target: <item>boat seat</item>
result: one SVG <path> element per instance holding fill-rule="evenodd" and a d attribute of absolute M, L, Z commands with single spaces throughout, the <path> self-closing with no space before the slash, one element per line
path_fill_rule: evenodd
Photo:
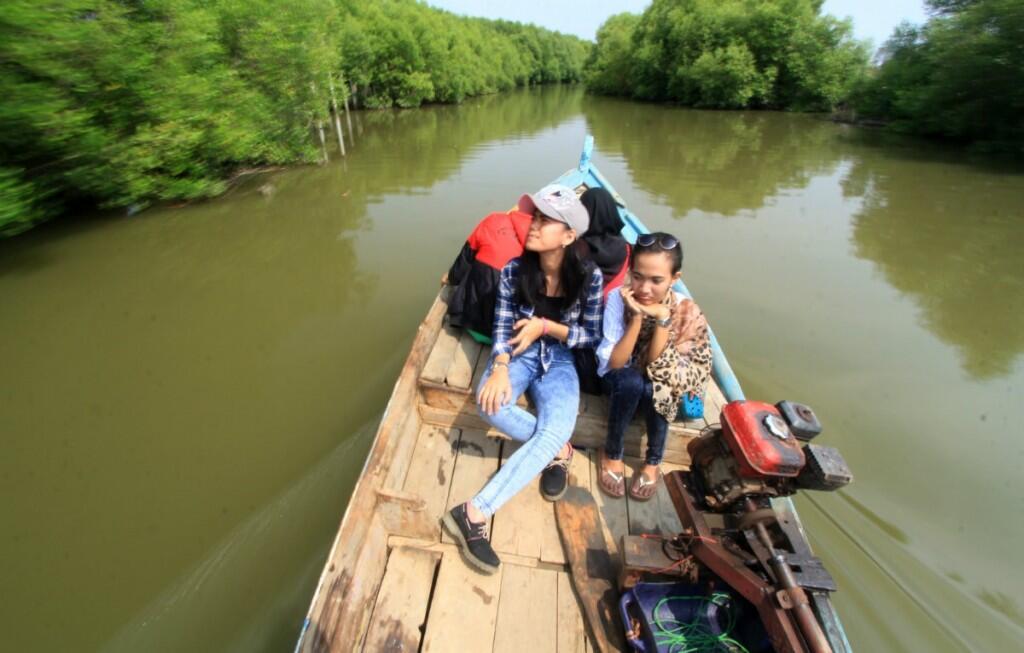
<path fill-rule="evenodd" d="M 477 414 L 474 393 L 490 357 L 490 348 L 475 341 L 468 332 L 448 325 L 446 321 L 431 351 L 419 380 L 420 401 L 419 409 L 423 421 L 441 426 L 480 429 L 494 437 L 505 438 L 503 434 L 493 428 Z M 602 445 L 605 439 L 608 404 L 606 397 L 582 394 L 579 415 L 572 441 L 577 447 L 594 448 Z M 670 426 L 664 459 L 668 462 L 685 465 L 690 464 L 685 445 L 708 425 L 708 421 L 703 418 L 684 422 L 674 422 Z M 639 416 L 626 432 L 626 455 L 639 457 L 644 454 L 646 434 Z M 724 402 L 720 391 L 712 382 L 705 399 L 706 415 L 717 415 Z M 526 408 L 528 404 L 525 396 L 518 400 Z"/>

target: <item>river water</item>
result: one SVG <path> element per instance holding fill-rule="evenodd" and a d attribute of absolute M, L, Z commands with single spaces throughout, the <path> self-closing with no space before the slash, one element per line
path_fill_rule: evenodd
<path fill-rule="evenodd" d="M 796 114 L 692 111 L 586 96 L 576 87 L 552 87 L 477 99 L 456 107 L 353 114 L 353 140 L 346 160 L 251 176 L 216 201 L 146 211 L 136 216 L 95 215 L 63 220 L 0 243 L 0 650 L 281 651 L 290 647 L 396 375 L 442 274 L 476 220 L 573 166 L 586 133 L 596 136 L 595 162 L 649 227 L 673 232 L 684 240 L 686 281 L 708 315 L 749 397 L 773 401 L 786 397 L 812 404 L 827 427 L 821 440 L 841 448 L 856 474 L 855 484 L 838 493 L 802 498 L 798 504 L 814 545 L 840 583 L 835 602 L 857 651 L 1008 651 L 1024 647 L 1024 406 L 1024 171 L 969 158 L 960 153 Z"/>

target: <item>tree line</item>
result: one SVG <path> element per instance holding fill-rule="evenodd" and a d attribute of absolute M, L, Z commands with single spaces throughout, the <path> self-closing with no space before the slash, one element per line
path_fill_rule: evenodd
<path fill-rule="evenodd" d="M 686 106 L 720 109 L 756 108 L 806 110 L 827 110 L 845 98 L 867 67 L 869 57 L 868 46 L 853 39 L 851 22 L 820 14 L 822 0 L 655 0 L 641 15 L 621 14 L 612 17 L 599 28 L 596 44 L 586 64 L 585 80 L 589 89 L 601 93 L 627 96 L 643 100 L 676 102 Z"/>
<path fill-rule="evenodd" d="M 580 39 L 530 25 L 462 17 L 409 0 L 289 0 L 56 0 L 8 0 L 0 18 L 0 236 L 18 233 L 47 218 L 78 207 L 143 207 L 155 201 L 205 198 L 223 192 L 231 173 L 243 167 L 314 161 L 318 156 L 310 127 L 327 118 L 332 87 L 340 103 L 348 99 L 362 107 L 414 107 L 426 102 L 459 102 L 465 98 L 531 84 L 579 81 L 590 44 Z"/>
<path fill-rule="evenodd" d="M 656 0 L 640 15 L 626 13 L 613 16 L 602 25 L 585 68 L 585 81 L 590 91 L 654 101 L 670 101 L 687 106 L 721 109 L 753 108 L 810 111 L 852 110 L 859 118 L 882 121 L 895 129 L 1024 155 L 1024 0 L 924 0 L 931 17 L 924 26 L 901 25 L 882 48 L 876 62 L 870 62 L 870 46 L 853 38 L 851 22 L 821 14 L 822 0 Z"/>
<path fill-rule="evenodd" d="M 1024 156 L 1024 0 L 926 0 L 931 17 L 924 26 L 901 25 L 880 51 L 880 63 L 854 92 L 851 103 L 861 117 L 886 121 L 899 131 L 968 143 L 984 149 Z"/>

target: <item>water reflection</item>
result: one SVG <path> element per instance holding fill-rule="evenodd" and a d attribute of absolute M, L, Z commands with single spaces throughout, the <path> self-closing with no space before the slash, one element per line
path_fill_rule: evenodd
<path fill-rule="evenodd" d="M 874 261 L 888 283 L 914 298 L 920 307 L 923 325 L 943 341 L 957 348 L 964 371 L 975 380 L 1008 375 L 1024 346 L 1024 278 L 1020 254 L 1024 251 L 1024 183 L 1017 171 L 998 171 L 965 165 L 937 152 L 922 158 L 894 156 L 898 151 L 855 146 L 853 164 L 843 183 L 844 196 L 862 199 L 862 207 L 854 218 L 853 235 L 856 256 Z"/>
<path fill-rule="evenodd" d="M 375 181 L 374 187 L 378 192 L 425 188 L 455 172 L 465 157 L 477 146 L 497 140 L 514 139 L 552 128 L 580 112 L 584 90 L 578 85 L 557 85 L 552 87 L 528 89 L 506 94 L 486 96 L 470 100 L 459 106 L 437 105 L 415 110 L 379 111 L 361 112 L 357 115 L 362 132 L 353 149 L 360 157 L 373 156 L 379 161 L 386 160 L 388 165 L 386 176 Z"/>
<path fill-rule="evenodd" d="M 620 154 L 625 160 L 635 184 L 652 193 L 671 208 L 675 217 L 683 217 L 693 209 L 729 217 L 761 208 L 769 198 L 786 188 L 797 189 L 805 187 L 810 179 L 834 167 L 842 153 L 835 140 L 835 126 L 806 116 L 749 112 L 721 112 L 686 110 L 675 107 L 644 104 L 588 95 L 583 106 L 588 125 L 603 153 Z"/>

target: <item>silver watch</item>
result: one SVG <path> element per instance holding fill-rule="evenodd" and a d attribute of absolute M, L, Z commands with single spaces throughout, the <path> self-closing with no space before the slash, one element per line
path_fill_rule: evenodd
<path fill-rule="evenodd" d="M 671 325 L 671 316 L 661 319 L 656 320 L 657 326 L 664 328 L 669 328 Z"/>

